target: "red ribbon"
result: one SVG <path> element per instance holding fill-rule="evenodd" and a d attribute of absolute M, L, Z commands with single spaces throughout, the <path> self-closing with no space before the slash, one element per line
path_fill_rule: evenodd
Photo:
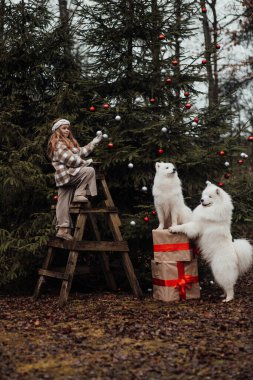
<path fill-rule="evenodd" d="M 176 243 L 174 244 L 156 244 L 153 246 L 154 252 L 167 252 L 183 250 L 189 250 L 191 247 L 189 243 Z"/>
<path fill-rule="evenodd" d="M 153 285 L 162 286 L 167 286 L 169 287 L 174 286 L 174 288 L 178 288 L 179 289 L 179 293 L 180 299 L 186 299 L 186 289 L 190 289 L 193 283 L 198 283 L 199 279 L 199 276 L 185 275 L 184 270 L 184 266 L 185 268 L 184 262 L 177 262 L 178 275 L 179 279 L 170 280 L 166 280 L 153 278 L 152 281 L 153 281 Z"/>

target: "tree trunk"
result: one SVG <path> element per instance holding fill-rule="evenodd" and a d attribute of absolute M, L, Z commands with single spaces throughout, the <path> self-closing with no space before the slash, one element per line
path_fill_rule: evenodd
<path fill-rule="evenodd" d="M 60 16 L 61 29 L 63 34 L 63 43 L 64 53 L 65 55 L 69 55 L 71 52 L 72 43 L 70 34 L 69 19 L 69 11 L 67 7 L 67 0 L 58 0 Z"/>

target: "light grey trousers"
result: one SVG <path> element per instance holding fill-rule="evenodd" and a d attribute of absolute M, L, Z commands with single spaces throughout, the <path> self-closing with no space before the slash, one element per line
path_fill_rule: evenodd
<path fill-rule="evenodd" d="M 72 227 L 72 223 L 70 214 L 69 209 L 73 196 L 84 195 L 85 197 L 87 188 L 88 187 L 89 191 L 92 196 L 97 196 L 97 191 L 95 171 L 93 167 L 81 167 L 79 172 L 75 176 L 71 177 L 70 181 L 65 185 L 58 188 L 58 199 L 56 207 L 56 228 L 63 227 Z"/>

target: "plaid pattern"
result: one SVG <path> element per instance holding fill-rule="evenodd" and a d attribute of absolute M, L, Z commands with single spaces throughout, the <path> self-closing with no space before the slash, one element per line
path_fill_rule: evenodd
<path fill-rule="evenodd" d="M 57 187 L 62 186 L 68 183 L 70 179 L 70 176 L 75 176 L 79 171 L 82 166 L 87 166 L 86 162 L 83 158 L 87 157 L 93 150 L 95 146 L 92 142 L 85 146 L 84 147 L 68 149 L 66 145 L 58 141 L 54 154 L 53 158 L 52 163 L 55 169 L 55 181 Z"/>

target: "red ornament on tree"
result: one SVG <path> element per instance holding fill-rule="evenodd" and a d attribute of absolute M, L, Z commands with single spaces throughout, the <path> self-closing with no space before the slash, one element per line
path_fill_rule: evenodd
<path fill-rule="evenodd" d="M 174 58 L 172 61 L 172 65 L 174 66 L 178 65 L 178 60 Z"/>
<path fill-rule="evenodd" d="M 207 62 L 207 60 L 206 59 L 202 59 L 202 63 L 204 66 Z"/>
<path fill-rule="evenodd" d="M 201 13 L 206 13 L 207 11 L 206 7 L 202 7 L 201 11 L 203 12 Z"/>
<path fill-rule="evenodd" d="M 224 185 L 224 184 L 221 180 L 219 183 L 218 181 L 218 186 L 223 187 Z"/>
<path fill-rule="evenodd" d="M 152 103 L 155 103 L 156 100 L 154 99 L 156 98 L 150 98 L 149 102 L 150 100 L 150 103 L 154 104 Z"/>
<path fill-rule="evenodd" d="M 164 40 L 166 37 L 162 32 L 159 36 L 159 40 Z"/>
<path fill-rule="evenodd" d="M 149 221 L 149 217 L 147 216 L 146 216 L 143 218 L 145 222 L 148 222 Z"/>
<path fill-rule="evenodd" d="M 157 213 L 154 209 L 152 212 L 152 215 L 156 216 L 157 214 Z"/>
<path fill-rule="evenodd" d="M 158 154 L 161 155 L 164 153 L 164 149 L 163 148 L 159 148 L 158 150 Z"/>
<path fill-rule="evenodd" d="M 216 45 L 216 49 L 220 49 L 221 45 L 217 43 Z"/>
<path fill-rule="evenodd" d="M 111 107 L 110 106 L 108 103 L 105 103 L 103 106 L 104 109 L 107 110 Z"/>
<path fill-rule="evenodd" d="M 184 94 L 185 97 L 189 97 L 190 95 L 189 91 L 185 91 Z"/>
<path fill-rule="evenodd" d="M 248 141 L 253 141 L 253 136 L 249 136 L 248 139 Z"/>
<path fill-rule="evenodd" d="M 239 161 L 238 159 L 238 164 L 241 165 L 244 163 L 244 160 L 240 159 Z"/>
<path fill-rule="evenodd" d="M 115 145 L 111 142 L 108 143 L 108 148 L 112 149 L 114 146 Z"/>
<path fill-rule="evenodd" d="M 229 179 L 231 174 L 229 173 L 225 173 L 224 177 L 227 179 Z"/>
<path fill-rule="evenodd" d="M 220 156 L 224 156 L 225 154 L 226 153 L 222 150 L 218 153 Z"/>
<path fill-rule="evenodd" d="M 58 199 L 58 195 L 54 195 L 53 198 L 54 201 L 57 201 Z"/>
<path fill-rule="evenodd" d="M 195 117 L 194 120 L 194 122 L 198 123 L 199 122 L 199 118 L 197 117 Z"/>
<path fill-rule="evenodd" d="M 95 107 L 93 106 L 91 106 L 90 109 L 91 112 L 94 112 L 95 111 Z"/>
<path fill-rule="evenodd" d="M 192 104 L 190 103 L 186 103 L 185 106 L 185 108 L 190 109 L 192 106 Z"/>
<path fill-rule="evenodd" d="M 166 84 L 171 84 L 172 83 L 172 79 L 171 78 L 167 78 L 165 81 Z"/>

